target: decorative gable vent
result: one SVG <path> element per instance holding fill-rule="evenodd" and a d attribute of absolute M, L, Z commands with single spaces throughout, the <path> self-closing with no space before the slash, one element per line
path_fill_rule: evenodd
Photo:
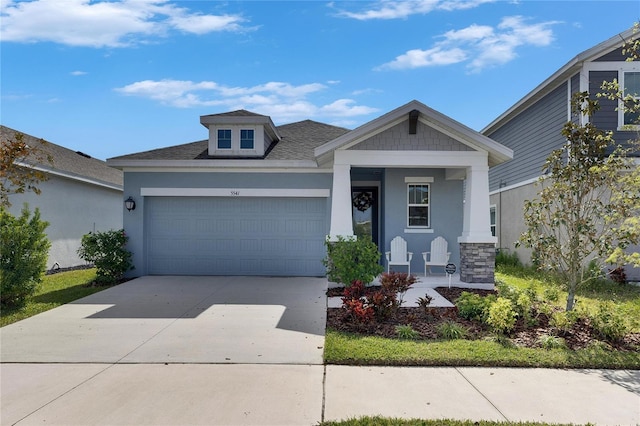
<path fill-rule="evenodd" d="M 241 158 L 254 157 L 259 158 L 263 157 L 271 145 L 277 142 L 281 139 L 270 117 L 242 110 L 225 113 L 200 116 L 200 123 L 209 129 L 208 154 L 215 157 L 236 157 Z"/>

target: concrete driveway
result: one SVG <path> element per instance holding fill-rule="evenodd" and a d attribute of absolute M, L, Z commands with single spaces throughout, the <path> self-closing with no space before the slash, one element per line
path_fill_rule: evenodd
<path fill-rule="evenodd" d="M 287 364 L 322 364 L 326 315 L 326 296 L 327 280 L 322 278 L 149 276 L 139 278 L 0 329 L 1 352 L 0 360 L 4 363 L 216 363 Z"/>

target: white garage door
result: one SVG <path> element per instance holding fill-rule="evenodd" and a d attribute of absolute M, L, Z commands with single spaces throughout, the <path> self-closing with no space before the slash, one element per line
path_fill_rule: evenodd
<path fill-rule="evenodd" d="M 250 198 L 200 197 L 147 197 L 145 201 L 146 221 L 145 232 L 148 274 L 195 275 L 262 275 L 285 276 L 324 276 L 325 269 L 321 262 L 325 254 L 324 240 L 328 232 L 327 198 Z"/>

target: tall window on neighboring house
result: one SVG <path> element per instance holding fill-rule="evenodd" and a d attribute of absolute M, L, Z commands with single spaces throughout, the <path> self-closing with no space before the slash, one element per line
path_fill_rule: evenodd
<path fill-rule="evenodd" d="M 230 129 L 218 129 L 217 134 L 217 149 L 231 149 L 232 143 L 232 133 Z"/>
<path fill-rule="evenodd" d="M 430 184 L 408 184 L 408 227 L 421 227 L 425 228 L 430 227 Z"/>
<path fill-rule="evenodd" d="M 240 149 L 254 150 L 254 130 L 250 129 L 242 129 L 244 130 L 240 130 Z"/>
<path fill-rule="evenodd" d="M 634 98 L 636 102 L 640 102 L 640 72 L 625 72 L 623 78 L 623 86 L 624 88 L 623 92 L 625 97 L 630 95 Z M 636 125 L 640 125 L 639 119 L 640 117 L 640 112 L 632 112 L 624 111 L 623 126 Z"/>
<path fill-rule="evenodd" d="M 496 207 L 497 206 L 494 205 L 490 206 L 490 227 L 492 236 L 496 237 Z"/>

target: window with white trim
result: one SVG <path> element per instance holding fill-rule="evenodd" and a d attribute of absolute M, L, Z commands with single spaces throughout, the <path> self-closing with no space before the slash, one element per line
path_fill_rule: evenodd
<path fill-rule="evenodd" d="M 254 130 L 252 129 L 241 129 L 240 132 L 240 149 L 254 150 Z"/>
<path fill-rule="evenodd" d="M 407 207 L 408 217 L 407 224 L 409 228 L 415 227 L 424 228 L 430 227 L 430 184 L 426 183 L 410 183 L 407 185 L 408 201 L 408 209 Z"/>
<path fill-rule="evenodd" d="M 634 99 L 636 103 L 640 102 L 640 72 L 623 72 L 623 93 L 624 97 L 630 96 Z M 640 113 L 637 111 L 624 111 L 623 116 L 623 126 L 635 126 L 639 125 Z"/>
<path fill-rule="evenodd" d="M 496 235 L 496 205 L 491 205 L 490 208 L 490 227 L 492 236 L 495 237 Z"/>
<path fill-rule="evenodd" d="M 232 149 L 232 129 L 217 129 L 217 149 Z"/>

